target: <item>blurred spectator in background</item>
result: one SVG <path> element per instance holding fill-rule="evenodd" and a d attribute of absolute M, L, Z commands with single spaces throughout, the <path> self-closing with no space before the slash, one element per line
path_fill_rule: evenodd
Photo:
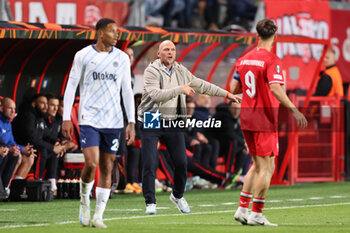
<path fill-rule="evenodd" d="M 199 160 L 195 158 L 191 152 L 186 151 L 187 159 L 187 171 L 192 173 L 192 175 L 197 176 L 205 180 L 200 182 L 196 181 L 193 185 L 197 184 L 197 188 L 201 189 L 205 187 L 214 189 L 220 186 L 224 188 L 231 184 L 234 177 L 216 170 L 208 167 L 203 164 Z M 159 167 L 163 172 L 172 185 L 174 185 L 174 178 L 175 166 L 171 159 L 170 155 L 165 146 L 162 144 L 158 147 Z M 187 183 L 191 179 L 187 179 Z"/>
<path fill-rule="evenodd" d="M 140 181 L 139 178 L 142 171 L 141 170 L 141 134 L 140 130 L 141 130 L 139 125 L 138 124 L 135 128 L 135 139 L 132 145 L 128 146 L 127 147 L 127 153 L 125 162 L 126 172 L 126 176 L 127 182 L 126 189 L 131 190 L 136 193 L 142 193 L 142 189 L 139 185 Z M 142 96 L 143 95 L 139 93 L 134 95 L 135 107 L 135 116 L 137 116 L 137 109 L 141 101 Z"/>
<path fill-rule="evenodd" d="M 130 62 L 131 67 L 134 61 L 134 50 L 130 47 L 128 47 L 125 51 L 125 53 L 129 56 Z M 133 72 L 132 71 L 131 69 L 131 85 L 132 89 L 134 89 L 135 81 L 135 76 Z"/>
<path fill-rule="evenodd" d="M 182 11 L 185 7 L 185 0 L 145 0 L 145 6 L 146 16 L 156 16 L 160 14 L 162 15 L 164 20 L 163 22 L 163 26 L 165 27 L 169 27 L 171 26 L 171 22 L 175 15 Z"/>
<path fill-rule="evenodd" d="M 205 19 L 207 23 L 207 27 L 205 27 L 209 30 L 218 30 L 219 28 L 219 12 L 220 2 L 224 1 L 222 0 L 206 0 L 205 13 Z"/>
<path fill-rule="evenodd" d="M 253 1 L 251 0 L 228 0 L 227 10 L 227 14 L 228 24 L 236 24 L 244 26 L 249 31 L 251 27 L 250 23 L 254 20 L 257 9 L 257 8 Z"/>
<path fill-rule="evenodd" d="M 194 130 L 197 137 L 200 142 L 204 145 L 203 150 L 208 150 L 210 151 L 208 155 L 200 159 L 202 163 L 215 170 L 217 163 L 217 159 L 219 154 L 220 148 L 220 144 L 215 135 L 212 134 L 210 130 L 204 130 L 204 128 L 195 128 Z M 193 114 L 193 118 L 204 122 L 205 121 L 212 117 L 209 110 L 211 105 L 211 97 L 207 95 L 200 94 L 195 101 L 196 105 L 195 110 Z"/>
<path fill-rule="evenodd" d="M 211 144 L 209 144 L 208 140 L 204 134 L 198 131 L 202 129 L 191 128 L 193 127 L 188 127 L 185 131 L 185 138 L 186 148 L 192 152 L 195 159 L 201 162 L 201 164 L 208 168 L 210 167 L 215 169 L 218 150 L 214 152 Z M 195 112 L 196 107 L 194 101 L 192 97 L 187 96 L 186 101 L 187 117 L 192 118 Z M 203 121 L 209 118 L 206 114 L 204 117 L 199 117 L 195 119 Z M 204 112 L 208 109 L 204 108 Z M 199 95 L 202 96 L 207 96 L 205 95 Z"/>
<path fill-rule="evenodd" d="M 342 77 L 338 68 L 336 65 L 336 59 L 334 50 L 330 49 L 326 52 L 326 54 L 323 61 L 323 65 L 324 65 L 326 69 L 320 73 L 321 77 L 320 78 L 316 89 L 315 96 L 344 96 Z"/>
<path fill-rule="evenodd" d="M 13 136 L 12 129 L 11 120 L 13 120 L 15 116 L 16 110 L 16 104 L 12 99 L 8 98 L 1 99 L 2 105 L 2 111 L 0 114 L 0 137 L 2 142 L 9 150 L 2 148 L 2 154 L 7 156 L 3 158 L 0 167 L 0 174 L 4 188 L 9 196 L 9 184 L 12 177 L 15 173 L 15 179 L 22 179 L 26 176 L 33 164 L 35 155 L 35 151 L 32 145 L 28 144 L 25 146 L 18 145 L 15 141 Z"/>
<path fill-rule="evenodd" d="M 190 28 L 192 27 L 192 17 L 194 13 L 194 10 L 198 3 L 198 0 L 183 0 L 185 5 L 185 8 L 181 11 L 179 12 L 178 21 L 179 21 L 178 24 L 179 27 Z"/>
<path fill-rule="evenodd" d="M 128 21 L 128 25 L 137 26 L 145 26 L 145 1 L 147 0 L 130 0 L 129 3 L 131 10 L 130 8 L 130 13 Z"/>
<path fill-rule="evenodd" d="M 240 174 L 247 158 L 249 153 L 248 148 L 245 142 L 241 128 L 240 123 L 239 114 L 240 116 L 240 104 L 229 102 L 228 104 L 224 103 L 219 104 L 216 108 L 216 114 L 214 115 L 214 119 L 222 121 L 222 125 L 220 129 L 214 129 L 214 132 L 216 132 L 217 138 L 220 142 L 220 155 L 225 157 L 226 165 L 226 172 L 227 172 L 235 176 Z"/>
<path fill-rule="evenodd" d="M 135 11 L 139 14 L 137 17 L 142 17 L 143 13 L 137 12 L 144 9 L 147 26 L 157 26 L 189 28 L 193 28 L 213 30 L 217 30 L 222 27 L 232 24 L 238 24 L 249 30 L 254 19 L 257 9 L 257 5 L 261 0 L 144 0 L 144 3 L 134 3 L 138 1 L 133 1 L 133 7 L 129 21 L 129 25 L 140 26 L 140 23 L 135 22 Z M 140 8 L 135 9 L 136 5 Z"/>

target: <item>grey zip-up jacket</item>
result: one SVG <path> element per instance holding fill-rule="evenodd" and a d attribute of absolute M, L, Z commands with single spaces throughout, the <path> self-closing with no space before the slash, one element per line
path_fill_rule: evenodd
<path fill-rule="evenodd" d="M 212 96 L 226 97 L 228 92 L 225 90 L 215 85 L 196 77 L 184 66 L 176 62 L 173 64 L 171 76 L 170 76 L 161 63 L 159 59 L 157 59 L 146 68 L 144 74 L 144 91 L 142 96 L 141 103 L 138 108 L 138 120 L 142 122 L 143 120 L 143 113 L 147 111 L 156 112 L 158 109 L 161 114 L 163 119 L 174 119 L 179 117 L 168 115 L 171 117 L 163 117 L 175 110 L 175 113 L 178 106 L 178 101 L 180 101 L 179 106 L 181 110 L 181 118 L 187 115 L 186 110 L 186 95 L 183 94 L 181 86 L 191 82 L 190 87 L 193 88 L 196 93 L 205 94 Z"/>

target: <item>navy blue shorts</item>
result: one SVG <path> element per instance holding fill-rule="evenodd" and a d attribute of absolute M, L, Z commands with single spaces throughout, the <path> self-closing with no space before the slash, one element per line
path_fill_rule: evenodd
<path fill-rule="evenodd" d="M 106 153 L 112 154 L 116 154 L 118 150 L 119 146 L 120 135 L 121 129 L 100 129 L 85 125 L 80 125 L 80 141 L 82 149 L 89 147 L 98 146 L 99 146 L 100 150 Z"/>

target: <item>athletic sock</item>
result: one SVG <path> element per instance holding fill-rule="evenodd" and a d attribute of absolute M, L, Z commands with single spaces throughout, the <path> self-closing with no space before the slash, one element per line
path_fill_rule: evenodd
<path fill-rule="evenodd" d="M 98 187 L 96 189 L 96 207 L 95 211 L 94 218 L 97 218 L 102 219 L 103 218 L 103 214 L 110 195 L 110 189 Z"/>
<path fill-rule="evenodd" d="M 248 192 L 241 191 L 240 198 L 239 207 L 241 207 L 241 210 L 244 208 L 248 210 L 250 202 L 252 197 L 252 193 L 248 193 Z"/>
<path fill-rule="evenodd" d="M 252 215 L 253 217 L 256 216 L 262 215 L 263 209 L 264 208 L 265 198 L 260 198 L 254 197 L 253 200 Z"/>
<path fill-rule="evenodd" d="M 50 181 L 51 185 L 51 190 L 57 190 L 56 181 L 56 179 L 54 178 L 49 178 L 48 181 Z"/>
<path fill-rule="evenodd" d="M 93 187 L 94 181 L 94 180 L 88 183 L 83 182 L 80 178 L 80 202 L 85 205 L 90 205 L 90 194 Z"/>

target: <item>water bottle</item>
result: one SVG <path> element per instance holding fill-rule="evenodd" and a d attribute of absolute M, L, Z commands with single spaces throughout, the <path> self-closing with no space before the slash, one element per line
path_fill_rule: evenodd
<path fill-rule="evenodd" d="M 68 199 L 69 197 L 70 181 L 71 183 L 70 179 L 66 179 L 64 183 L 63 184 L 63 197 L 64 199 Z"/>
<path fill-rule="evenodd" d="M 59 179 L 57 182 L 57 199 L 62 199 L 63 197 L 63 185 L 64 181 L 63 179 Z"/>
<path fill-rule="evenodd" d="M 77 180 L 78 179 L 73 179 L 70 184 L 69 197 L 71 199 L 78 199 L 79 197 L 79 184 Z"/>

